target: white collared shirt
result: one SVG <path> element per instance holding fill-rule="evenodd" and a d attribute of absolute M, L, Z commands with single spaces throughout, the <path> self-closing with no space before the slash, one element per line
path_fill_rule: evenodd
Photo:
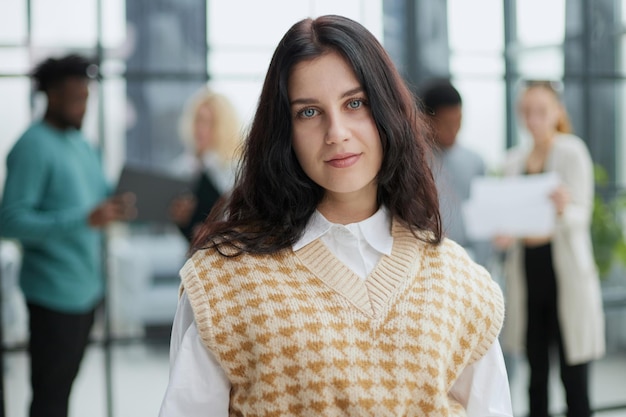
<path fill-rule="evenodd" d="M 390 232 L 391 228 L 391 220 L 387 209 L 382 208 L 369 218 L 360 222 L 346 225 L 331 223 L 319 212 L 315 211 L 308 223 L 303 235 L 293 247 L 294 252 L 298 250 L 319 238 L 337 258 L 347 266 L 358 276 L 364 280 L 374 268 L 382 255 L 390 255 L 393 247 L 393 239 Z"/>
<path fill-rule="evenodd" d="M 207 416 L 228 417 L 230 383 L 214 356 L 203 344 L 196 327 L 191 306 L 185 294 L 180 299 L 173 325 L 170 349 L 170 377 L 159 417 L 194 417 Z M 345 225 L 331 223 L 316 211 L 311 217 L 303 235 L 293 247 L 294 252 L 319 238 L 337 258 L 363 279 L 367 277 L 382 256 L 391 254 L 394 239 L 391 235 L 391 217 L 384 207 L 371 217 L 361 222 Z M 463 405 L 469 417 L 513 417 L 508 380 L 500 345 L 497 339 L 484 357 L 465 369 L 454 384 L 449 394 Z"/>

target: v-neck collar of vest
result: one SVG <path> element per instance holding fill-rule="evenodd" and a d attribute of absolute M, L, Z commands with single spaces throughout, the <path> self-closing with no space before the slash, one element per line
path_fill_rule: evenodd
<path fill-rule="evenodd" d="M 319 238 L 295 252 L 296 256 L 314 275 L 328 286 L 351 302 L 356 307 L 368 316 L 377 317 L 381 315 L 404 283 L 409 279 L 416 276 L 422 266 L 422 260 L 420 256 L 420 249 L 423 245 L 416 241 L 415 237 L 409 230 L 394 219 L 392 224 L 393 248 L 390 256 L 384 255 L 369 275 L 363 280 L 332 254 Z"/>

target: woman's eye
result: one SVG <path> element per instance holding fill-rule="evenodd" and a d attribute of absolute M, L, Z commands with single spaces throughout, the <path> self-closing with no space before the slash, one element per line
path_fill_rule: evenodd
<path fill-rule="evenodd" d="M 302 117 L 306 118 L 310 118 L 314 117 L 317 113 L 317 112 L 315 109 L 311 108 L 306 108 L 299 112 L 299 115 Z"/>
<path fill-rule="evenodd" d="M 362 100 L 358 99 L 354 99 L 349 102 L 348 105 L 351 109 L 358 109 L 363 104 Z"/>

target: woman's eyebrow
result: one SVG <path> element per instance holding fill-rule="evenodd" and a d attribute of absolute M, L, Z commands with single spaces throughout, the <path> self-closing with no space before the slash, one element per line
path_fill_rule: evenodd
<path fill-rule="evenodd" d="M 357 87 L 352 89 L 351 89 L 345 92 L 341 97 L 342 98 L 344 98 L 358 93 L 362 93 L 363 92 L 363 88 L 360 86 Z"/>
<path fill-rule="evenodd" d="M 291 106 L 298 104 L 314 104 L 318 102 L 318 100 L 313 98 L 296 98 L 298 99 L 291 100 L 290 103 Z M 364 89 L 360 86 L 358 86 L 349 90 L 348 90 L 342 94 L 341 94 L 340 98 L 344 98 L 358 93 L 362 93 Z"/>

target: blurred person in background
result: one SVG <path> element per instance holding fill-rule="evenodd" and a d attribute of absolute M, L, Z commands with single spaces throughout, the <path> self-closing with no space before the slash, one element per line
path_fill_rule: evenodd
<path fill-rule="evenodd" d="M 524 347 L 530 369 L 529 394 L 530 417 L 547 417 L 549 413 L 549 375 L 551 348 L 556 346 L 559 355 L 561 380 L 565 389 L 568 417 L 587 417 L 591 415 L 589 395 L 589 362 L 602 356 L 605 350 L 604 321 L 600 286 L 593 255 L 590 228 L 594 190 L 593 166 L 590 155 L 583 141 L 572 133 L 568 116 L 557 91 L 551 82 L 535 81 L 526 84 L 519 101 L 519 114 L 532 138 L 532 146 L 520 146 L 509 151 L 504 170 L 506 175 L 529 175 L 556 171 L 562 183 L 550 196 L 555 208 L 556 227 L 550 236 L 528 236 L 517 239 L 502 236 L 496 239 L 496 245 L 508 249 L 505 270 L 507 305 L 507 316 L 502 339 L 506 351 L 515 352 Z"/>
<path fill-rule="evenodd" d="M 48 97 L 44 118 L 33 123 L 17 141 L 7 157 L 7 175 L 0 210 L 0 237 L 16 239 L 23 248 L 23 259 L 20 274 L 20 285 L 27 303 L 30 335 L 28 351 L 30 356 L 32 398 L 29 417 L 67 417 L 71 386 L 78 372 L 92 326 L 96 307 L 101 303 L 104 293 L 101 259 L 101 229 L 112 222 L 130 218 L 133 214 L 132 195 L 108 197 L 109 191 L 98 155 L 80 131 L 87 104 L 90 78 L 97 76 L 97 67 L 79 55 L 69 55 L 58 59 L 49 58 L 36 67 L 32 75 L 39 89 Z"/>
<path fill-rule="evenodd" d="M 462 204 L 469 198 L 471 182 L 476 177 L 485 175 L 486 170 L 484 161 L 480 155 L 457 142 L 457 137 L 462 125 L 462 98 L 458 91 L 448 79 L 434 79 L 426 82 L 418 91 L 418 96 L 432 126 L 435 145 L 431 167 L 437 188 L 444 232 L 446 236 L 464 247 L 476 261 L 486 267 L 492 251 L 490 242 L 472 240 L 467 236 L 462 213 Z"/>
<path fill-rule="evenodd" d="M 218 199 L 232 188 L 234 181 L 234 171 L 236 167 L 236 154 L 240 141 L 242 127 L 234 107 L 227 97 L 213 91 L 205 86 L 190 98 L 182 114 L 180 121 L 180 136 L 186 149 L 182 155 L 175 159 L 171 170 L 177 175 L 194 180 L 193 195 L 176 199 L 171 208 L 172 219 L 190 243 L 198 227 L 204 220 Z"/>

